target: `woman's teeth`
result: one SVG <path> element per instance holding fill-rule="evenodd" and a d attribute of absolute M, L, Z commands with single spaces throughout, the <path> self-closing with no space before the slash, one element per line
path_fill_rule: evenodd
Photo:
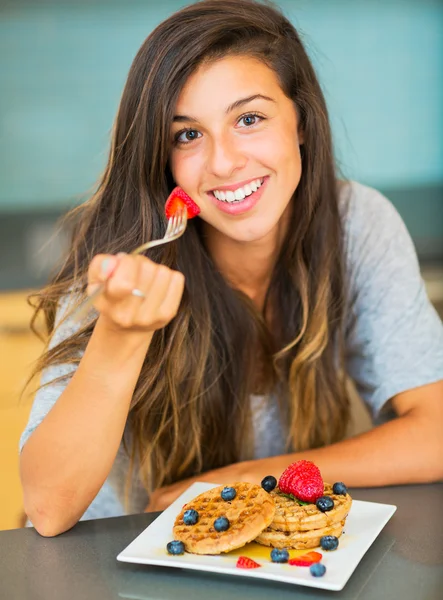
<path fill-rule="evenodd" d="M 248 196 L 259 189 L 263 183 L 263 179 L 257 179 L 247 184 L 238 188 L 234 191 L 224 191 L 214 190 L 213 193 L 218 200 L 230 203 L 237 202 L 241 201 Z"/>

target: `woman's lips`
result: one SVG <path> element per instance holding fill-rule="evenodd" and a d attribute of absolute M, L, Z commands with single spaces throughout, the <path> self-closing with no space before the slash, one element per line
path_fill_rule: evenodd
<path fill-rule="evenodd" d="M 263 177 L 263 182 L 259 189 L 254 192 L 250 195 L 241 200 L 229 203 L 225 201 L 221 201 L 216 198 L 212 192 L 209 192 L 208 195 L 215 206 L 221 211 L 227 214 L 234 216 L 246 213 L 247 212 L 255 207 L 268 183 L 269 176 Z"/>

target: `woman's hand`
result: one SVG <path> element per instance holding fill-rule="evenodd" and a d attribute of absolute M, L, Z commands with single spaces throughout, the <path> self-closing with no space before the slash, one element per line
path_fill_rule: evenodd
<path fill-rule="evenodd" d="M 105 289 L 94 302 L 94 305 L 109 328 L 116 330 L 125 330 L 151 332 L 164 327 L 174 318 L 178 311 L 184 288 L 184 277 L 182 273 L 174 271 L 163 265 L 158 264 L 143 256 L 137 255 L 120 254 L 116 255 L 96 255 L 91 262 L 88 273 L 88 294 L 92 294 L 99 284 L 105 283 Z"/>
<path fill-rule="evenodd" d="M 222 468 L 209 471 L 191 478 L 186 479 L 158 489 L 152 494 L 148 505 L 144 512 L 155 512 L 164 510 L 182 494 L 189 486 L 195 482 L 207 482 L 216 485 L 229 484 L 238 481 L 244 481 L 259 484 L 265 475 L 260 473 L 259 465 L 261 461 L 245 461 L 226 466 Z"/>

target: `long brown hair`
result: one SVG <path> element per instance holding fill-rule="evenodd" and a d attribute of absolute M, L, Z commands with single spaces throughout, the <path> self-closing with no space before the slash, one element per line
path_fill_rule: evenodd
<path fill-rule="evenodd" d="M 84 298 L 87 266 L 95 253 L 129 251 L 146 240 L 163 236 L 165 226 L 164 203 L 174 184 L 168 164 L 171 140 L 170 128 L 177 99 L 187 79 L 201 63 L 232 55 L 254 56 L 275 71 L 284 93 L 294 101 L 304 136 L 301 180 L 293 196 L 290 224 L 269 287 L 263 312 L 257 311 L 250 300 L 223 280 L 202 240 L 200 219 L 190 221 L 186 234 L 176 242 L 156 249 L 149 257 L 186 274 L 186 288 L 178 315 L 167 327 L 155 333 L 136 386 L 129 415 L 132 436 L 131 461 L 138 460 L 141 476 L 148 490 L 238 460 L 250 421 L 249 395 L 256 390 L 257 364 L 263 367 L 261 393 L 278 389 L 288 400 L 291 423 L 287 448 L 301 450 L 330 443 L 343 437 L 349 415 L 342 360 L 344 299 L 343 240 L 331 137 L 325 101 L 309 59 L 297 33 L 289 21 L 272 5 L 251 0 L 203 0 L 179 11 L 160 24 L 144 42 L 132 64 L 117 115 L 107 167 L 91 200 L 73 210 L 75 224 L 70 252 L 52 283 L 37 296 L 36 313 L 43 310 L 49 333 L 53 331 L 57 305 L 62 297 L 74 291 Z M 78 363 L 94 327 L 95 320 L 42 356 L 37 371 L 51 364 Z M 274 307 L 272 320 L 266 319 L 269 307 Z"/>

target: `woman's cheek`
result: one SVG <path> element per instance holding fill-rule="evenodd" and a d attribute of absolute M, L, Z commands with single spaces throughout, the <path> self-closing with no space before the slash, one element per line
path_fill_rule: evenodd
<path fill-rule="evenodd" d="M 175 182 L 181 187 L 192 192 L 198 185 L 199 174 L 201 170 L 203 161 L 201 156 L 197 155 L 195 152 L 191 153 L 184 152 L 180 155 L 177 151 L 177 154 L 170 159 L 171 171 Z"/>

